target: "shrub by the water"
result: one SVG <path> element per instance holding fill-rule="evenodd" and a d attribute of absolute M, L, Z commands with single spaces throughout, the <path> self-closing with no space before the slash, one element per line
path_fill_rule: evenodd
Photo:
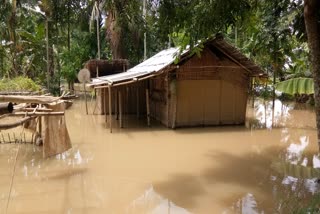
<path fill-rule="evenodd" d="M 15 91 L 38 91 L 42 88 L 31 79 L 26 77 L 15 77 L 17 78 L 9 79 L 1 79 L 0 82 L 0 91 L 10 92 Z"/>

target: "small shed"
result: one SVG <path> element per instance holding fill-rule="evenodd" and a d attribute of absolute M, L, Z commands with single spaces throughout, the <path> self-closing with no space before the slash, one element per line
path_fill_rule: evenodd
<path fill-rule="evenodd" d="M 139 114 L 146 113 L 149 125 L 150 117 L 171 128 L 191 126 L 230 125 L 243 124 L 245 120 L 248 93 L 250 86 L 250 81 L 251 77 L 260 77 L 265 76 L 264 71 L 252 61 L 245 56 L 240 51 L 225 40 L 221 35 L 217 36 L 205 42 L 200 56 L 192 54 L 188 49 L 180 54 L 180 60 L 176 63 L 176 58 L 180 52 L 179 48 L 171 48 L 162 51 L 138 65 L 123 73 L 106 76 L 94 79 L 90 85 L 99 91 L 100 106 L 103 111 L 99 113 L 109 114 L 110 119 L 113 114 L 117 116 L 121 110 L 123 114 L 123 104 L 126 108 L 128 113 L 135 113 Z M 106 105 L 108 99 L 109 106 Z M 112 104 L 113 99 L 116 104 Z M 109 121 L 111 127 L 112 120 Z M 118 91 L 120 91 L 120 99 Z"/>
<path fill-rule="evenodd" d="M 124 59 L 106 60 L 90 59 L 85 63 L 84 68 L 87 68 L 90 72 L 90 76 L 93 77 L 109 75 L 119 73 L 124 72 L 128 69 L 129 65 L 129 64 L 128 60 Z"/>

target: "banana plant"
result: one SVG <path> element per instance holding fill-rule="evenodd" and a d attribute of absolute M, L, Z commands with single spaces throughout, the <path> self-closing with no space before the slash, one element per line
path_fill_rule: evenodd
<path fill-rule="evenodd" d="M 292 95 L 297 94 L 314 94 L 314 82 L 312 78 L 294 78 L 280 82 L 276 84 L 276 90 L 280 91 L 284 93 Z"/>

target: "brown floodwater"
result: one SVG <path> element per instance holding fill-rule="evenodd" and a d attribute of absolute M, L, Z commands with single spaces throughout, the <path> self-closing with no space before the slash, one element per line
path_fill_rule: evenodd
<path fill-rule="evenodd" d="M 320 158 L 317 147 L 314 111 L 302 105 L 286 104 L 276 101 L 275 110 L 272 114 L 272 103 L 257 99 L 254 109 L 248 106 L 246 126 L 234 126 L 178 129 L 174 130 L 168 129 L 153 121 L 150 128 L 146 127 L 146 120 L 142 118 L 138 119 L 134 116 L 124 118 L 124 129 L 114 128 L 112 135 L 106 126 L 104 115 L 85 115 L 85 105 L 80 99 L 66 113 L 66 120 L 73 146 L 68 152 L 46 159 L 42 158 L 41 147 L 28 144 L 0 144 L 0 213 L 65 213 L 69 214 L 104 213 L 126 213 L 130 214 L 141 213 L 169 213 L 173 214 L 204 213 L 290 213 L 294 210 L 309 203 L 313 195 L 319 191 L 317 180 L 320 175 Z M 93 102 L 89 106 L 89 113 L 93 108 Z"/>

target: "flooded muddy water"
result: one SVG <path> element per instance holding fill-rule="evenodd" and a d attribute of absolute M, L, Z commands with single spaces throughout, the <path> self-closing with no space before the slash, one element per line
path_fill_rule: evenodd
<path fill-rule="evenodd" d="M 78 100 L 66 113 L 66 120 L 73 146 L 68 152 L 43 160 L 40 147 L 26 144 L 0 144 L 0 213 L 66 213 L 70 214 L 105 213 L 169 213 L 173 214 L 198 213 L 290 213 L 294 210 L 309 203 L 313 195 L 319 191 L 317 180 L 320 175 L 320 159 L 317 146 L 314 111 L 301 106 L 276 102 L 275 112 L 272 114 L 271 102 L 257 100 L 254 109 L 248 106 L 246 126 L 236 126 L 193 128 L 170 130 L 154 122 L 150 128 L 146 127 L 146 119 L 125 118 L 124 129 L 114 128 L 112 135 L 106 126 L 104 115 L 85 115 L 85 104 Z"/>

